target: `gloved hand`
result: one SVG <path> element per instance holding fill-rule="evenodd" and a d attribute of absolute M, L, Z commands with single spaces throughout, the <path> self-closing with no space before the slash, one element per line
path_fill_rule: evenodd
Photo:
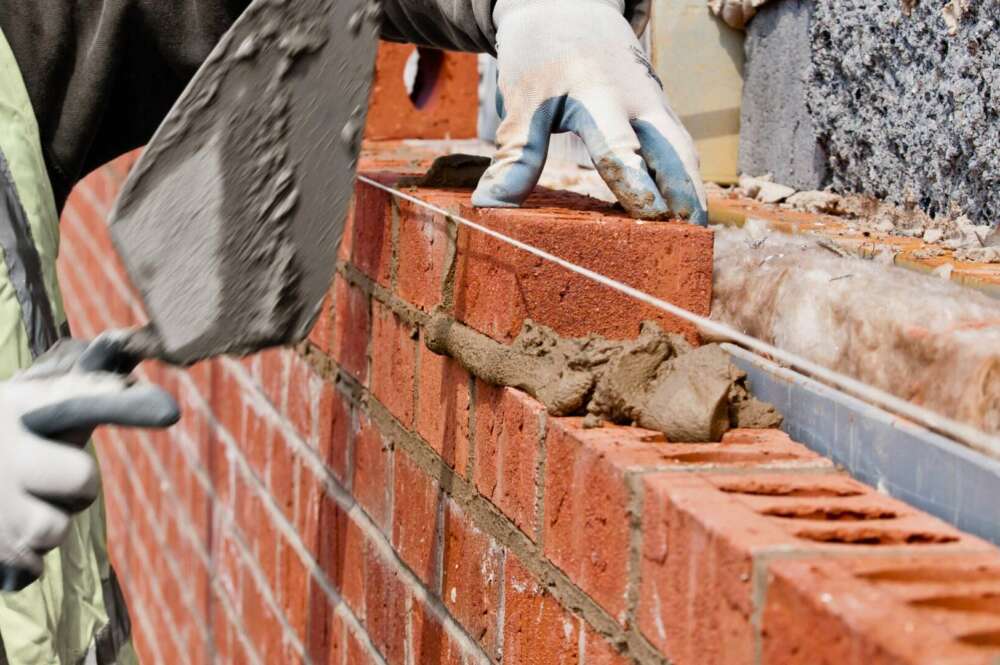
<path fill-rule="evenodd" d="M 600 175 L 630 215 L 648 220 L 681 216 L 703 226 L 707 223 L 706 198 L 692 139 L 668 105 L 661 84 L 624 15 L 624 0 L 496 0 L 493 16 L 497 31 L 501 125 L 498 130 L 498 152 L 473 195 L 473 204 L 480 207 L 516 207 L 524 201 L 536 185 L 545 163 L 551 134 L 572 131 L 582 138 Z"/>
<path fill-rule="evenodd" d="M 43 555 L 60 544 L 67 531 L 71 515 L 89 506 L 98 494 L 98 474 L 94 458 L 82 449 L 95 427 L 104 424 L 145 427 L 166 427 L 178 421 L 179 409 L 173 398 L 159 387 L 131 383 L 126 376 L 136 363 L 122 351 L 123 335 L 113 334 L 101 337 L 89 344 L 69 339 L 60 343 L 30 368 L 7 382 L 0 382 L 0 570 L 2 591 L 20 590 L 41 573 Z"/>
<path fill-rule="evenodd" d="M 713 14 L 721 19 L 730 26 L 737 29 L 743 29 L 756 13 L 758 8 L 769 0 L 708 0 L 709 7 Z"/>

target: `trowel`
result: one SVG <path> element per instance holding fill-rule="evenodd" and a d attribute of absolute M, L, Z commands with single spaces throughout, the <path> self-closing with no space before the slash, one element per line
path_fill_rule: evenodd
<path fill-rule="evenodd" d="M 162 124 L 131 173 L 112 212 L 112 240 L 144 302 L 150 323 L 132 335 L 127 348 L 136 355 L 184 366 L 221 354 L 239 355 L 303 340 L 315 321 L 334 274 L 338 250 L 352 194 L 373 69 L 380 15 L 377 0 L 255 0 L 218 44 Z"/>

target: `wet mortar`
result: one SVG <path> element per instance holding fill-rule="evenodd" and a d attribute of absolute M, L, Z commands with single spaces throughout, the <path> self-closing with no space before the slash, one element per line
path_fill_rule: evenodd
<path fill-rule="evenodd" d="M 626 341 L 611 340 L 595 335 L 584 338 L 563 338 L 547 327 L 526 320 L 520 334 L 508 347 L 454 320 L 443 312 L 433 314 L 425 329 L 425 342 L 430 351 L 456 359 L 466 369 L 486 383 L 520 389 L 538 399 L 555 416 L 586 415 L 585 426 L 598 428 L 604 421 L 637 426 L 661 432 L 672 442 L 719 442 L 728 430 L 738 428 L 768 429 L 781 425 L 782 417 L 773 407 L 752 397 L 747 387 L 745 374 L 730 362 L 728 354 L 715 343 L 695 348 L 679 335 L 664 332 L 655 322 L 643 322 L 638 338 Z"/>

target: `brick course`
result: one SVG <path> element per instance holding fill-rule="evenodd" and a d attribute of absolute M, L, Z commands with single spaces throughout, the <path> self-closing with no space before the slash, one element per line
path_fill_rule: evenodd
<path fill-rule="evenodd" d="M 607 334 L 628 335 L 651 313 L 526 257 L 481 243 L 444 219 L 420 217 L 369 187 L 359 186 L 352 223 L 327 305 L 309 341 L 294 349 L 272 350 L 244 360 L 220 359 L 183 371 L 146 363 L 138 373 L 173 390 L 185 410 L 183 423 L 165 434 L 108 429 L 97 437 L 109 514 L 110 551 L 131 608 L 137 649 L 146 663 L 309 663 L 315 665 L 483 665 L 487 663 L 605 665 L 685 663 L 992 663 L 999 655 L 1000 553 L 996 549 L 850 479 L 824 459 L 777 432 L 732 432 L 723 443 L 693 446 L 628 426 L 584 430 L 578 418 L 549 418 L 536 401 L 516 390 L 488 387 L 421 346 L 420 324 L 438 303 L 487 333 L 508 340 L 528 315 L 575 335 L 595 326 Z M 539 194 L 525 211 L 477 212 L 468 207 L 469 192 L 419 190 L 417 195 L 622 278 L 635 265 L 635 285 L 704 313 L 710 302 L 711 234 L 676 224 L 636 224 L 591 201 Z M 143 320 L 142 309 L 107 241 L 104 219 L 128 165 L 120 161 L 94 174 L 76 190 L 64 216 L 60 271 L 74 333 L 82 337 Z M 364 167 L 390 183 L 396 175 L 368 159 Z M 693 331 L 665 317 L 664 325 L 689 334 Z M 576 214 L 550 207 L 573 204 Z"/>

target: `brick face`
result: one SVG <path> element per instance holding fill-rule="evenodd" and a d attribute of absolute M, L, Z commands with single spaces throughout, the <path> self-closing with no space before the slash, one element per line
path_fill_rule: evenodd
<path fill-rule="evenodd" d="M 416 330 L 405 322 L 394 312 L 379 304 L 374 304 L 373 309 L 372 352 L 372 392 L 404 426 L 412 426 L 414 415 L 414 390 L 416 358 Z"/>
<path fill-rule="evenodd" d="M 493 653 L 497 643 L 497 614 L 499 607 L 499 594 L 502 583 L 502 550 L 489 536 L 478 529 L 464 512 L 449 500 L 445 507 L 445 521 L 444 525 L 442 593 L 445 605 L 475 640 L 481 644 L 487 653 Z"/>
<path fill-rule="evenodd" d="M 536 484 L 545 408 L 539 403 L 512 389 L 499 389 L 478 381 L 476 392 L 477 397 L 476 418 L 476 462 L 474 470 L 474 481 L 479 492 L 498 507 L 521 530 L 534 540 L 536 525 Z"/>
<path fill-rule="evenodd" d="M 438 305 L 498 339 L 510 339 L 528 315 L 569 334 L 629 335 L 652 313 L 553 268 L 402 205 L 394 210 L 387 195 L 359 184 L 334 284 L 307 344 L 240 359 L 220 359 L 182 370 L 146 363 L 137 374 L 174 392 L 185 411 L 182 423 L 164 434 L 105 429 L 97 435 L 109 520 L 109 548 L 131 610 L 135 643 L 143 662 L 440 665 L 570 665 L 794 663 L 994 663 L 1000 654 L 996 625 L 1000 551 L 854 481 L 780 431 L 730 433 L 720 444 L 688 445 L 628 426 L 583 430 L 580 418 L 551 418 L 525 394 L 476 382 L 456 363 L 423 348 L 419 323 Z M 541 192 L 521 211 L 475 211 L 468 207 L 469 191 L 414 189 L 414 194 L 698 311 L 709 311 L 712 253 L 710 232 L 675 224 L 635 224 L 594 201 Z M 110 248 L 104 218 L 134 156 L 98 172 L 76 190 L 64 217 L 61 274 L 73 330 L 82 337 L 141 321 L 141 308 Z M 368 146 L 364 162 L 377 181 L 388 182 L 424 163 L 409 144 Z"/>

